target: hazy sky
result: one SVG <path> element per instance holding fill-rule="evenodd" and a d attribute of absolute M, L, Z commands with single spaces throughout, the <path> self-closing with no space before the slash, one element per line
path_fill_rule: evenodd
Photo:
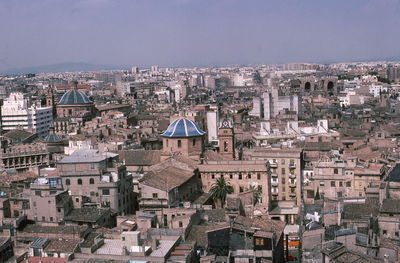
<path fill-rule="evenodd" d="M 23 67 L 68 62 L 84 62 L 96 64 L 131 65 L 147 66 L 153 64 L 163 66 L 195 66 L 245 64 L 261 64 L 293 62 L 321 62 L 375 59 L 400 56 L 400 0 L 236 0 L 0 0 L 0 70 L 16 67 Z"/>

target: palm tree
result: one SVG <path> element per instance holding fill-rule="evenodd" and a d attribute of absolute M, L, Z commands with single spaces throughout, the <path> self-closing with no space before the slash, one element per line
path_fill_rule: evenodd
<path fill-rule="evenodd" d="M 219 200 L 221 202 L 221 206 L 222 208 L 224 204 L 226 199 L 227 194 L 229 194 L 233 193 L 233 188 L 230 184 L 230 183 L 225 180 L 224 177 L 219 177 L 221 178 L 217 178 L 215 183 L 214 183 L 210 189 L 210 193 L 213 199 L 215 200 Z"/>
<path fill-rule="evenodd" d="M 260 187 L 253 185 L 251 185 L 245 190 L 249 191 L 253 191 L 253 205 L 255 205 L 259 202 L 261 195 L 261 191 Z"/>

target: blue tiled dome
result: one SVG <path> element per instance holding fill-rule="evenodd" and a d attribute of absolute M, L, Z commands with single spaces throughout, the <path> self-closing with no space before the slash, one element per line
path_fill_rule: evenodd
<path fill-rule="evenodd" d="M 88 104 L 92 103 L 92 102 L 85 93 L 82 92 L 74 89 L 67 91 L 61 98 L 58 103 L 58 104 L 63 105 L 67 105 L 84 104 Z"/>
<path fill-rule="evenodd" d="M 187 137 L 202 136 L 205 134 L 194 121 L 187 119 L 181 118 L 183 119 L 178 119 L 174 121 L 169 125 L 167 129 L 162 135 L 162 136 L 167 137 Z"/>

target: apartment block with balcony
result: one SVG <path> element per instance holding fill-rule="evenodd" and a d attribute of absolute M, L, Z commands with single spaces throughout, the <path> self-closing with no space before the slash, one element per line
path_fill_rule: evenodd
<path fill-rule="evenodd" d="M 302 169 L 303 165 L 302 154 L 303 153 L 302 149 L 296 148 L 277 148 L 255 147 L 244 151 L 243 156 L 245 160 L 261 160 L 269 162 L 271 177 L 270 181 L 271 203 L 270 215 L 288 223 L 295 223 L 297 215 L 299 214 L 299 207 L 302 201 Z"/>

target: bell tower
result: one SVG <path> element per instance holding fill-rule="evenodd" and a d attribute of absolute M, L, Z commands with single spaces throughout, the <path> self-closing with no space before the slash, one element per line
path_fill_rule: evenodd
<path fill-rule="evenodd" d="M 221 122 L 218 131 L 219 146 L 219 150 L 220 154 L 230 158 L 235 159 L 235 155 L 234 134 L 234 129 L 232 124 L 228 119 L 224 118 Z"/>
<path fill-rule="evenodd" d="M 52 107 L 53 111 L 53 119 L 54 119 L 56 114 L 55 101 L 54 90 L 52 86 L 50 86 L 46 91 L 46 107 Z"/>

